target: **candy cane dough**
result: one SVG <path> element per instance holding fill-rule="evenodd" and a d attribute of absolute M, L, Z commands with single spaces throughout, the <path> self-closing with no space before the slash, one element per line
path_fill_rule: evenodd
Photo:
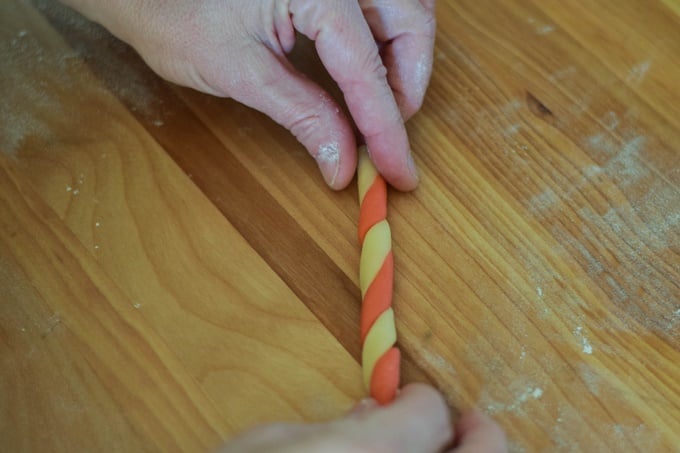
<path fill-rule="evenodd" d="M 362 247 L 360 262 L 360 283 L 362 298 L 361 329 L 363 381 L 372 398 L 382 405 L 394 400 L 399 383 L 400 352 L 395 346 L 397 340 L 393 311 L 391 307 L 393 284 L 393 258 L 391 244 L 391 231 L 386 219 L 387 203 L 387 191 L 385 182 L 371 162 L 365 146 L 359 148 L 358 181 L 360 210 L 359 223 L 359 241 Z"/>

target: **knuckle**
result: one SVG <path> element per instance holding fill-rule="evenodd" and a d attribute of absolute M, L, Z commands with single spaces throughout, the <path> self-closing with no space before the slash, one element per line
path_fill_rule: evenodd
<path fill-rule="evenodd" d="M 306 109 L 290 108 L 284 114 L 284 118 L 282 125 L 288 129 L 299 141 L 304 143 L 320 129 L 320 117 L 319 113 L 313 110 Z"/>

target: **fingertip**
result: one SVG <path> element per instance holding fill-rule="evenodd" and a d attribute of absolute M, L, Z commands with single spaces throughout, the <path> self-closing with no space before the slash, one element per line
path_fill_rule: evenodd
<path fill-rule="evenodd" d="M 405 122 L 407 121 L 420 110 L 423 102 L 424 96 L 420 96 L 412 92 L 406 93 L 395 92 L 395 98 L 403 120 Z"/>
<path fill-rule="evenodd" d="M 407 167 L 412 179 L 415 183 L 412 189 L 406 189 L 409 190 L 415 189 L 418 184 L 420 179 L 418 170 L 412 154 L 409 150 L 407 157 Z"/>
<path fill-rule="evenodd" d="M 406 145 L 400 144 L 398 138 L 396 141 L 393 137 L 384 135 L 380 137 L 367 138 L 367 146 L 371 159 L 379 172 L 391 186 L 401 191 L 410 191 L 415 189 L 419 182 L 419 176 L 416 164 L 410 150 L 406 138 Z"/>

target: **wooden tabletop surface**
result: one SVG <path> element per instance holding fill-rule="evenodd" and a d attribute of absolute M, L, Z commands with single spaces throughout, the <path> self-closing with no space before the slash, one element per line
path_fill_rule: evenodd
<path fill-rule="evenodd" d="M 55 1 L 0 1 L 0 442 L 7 451 L 206 451 L 253 424 L 275 420 L 318 421 L 340 415 L 364 395 L 359 366 L 359 309 L 356 187 L 335 193 L 326 187 L 313 161 L 291 135 L 264 116 L 238 104 L 173 86 L 157 78 L 129 48 Z M 673 0 L 526 1 L 459 0 L 439 2 L 434 72 L 425 105 L 407 126 L 421 176 L 420 188 L 411 193 L 390 192 L 389 217 L 393 230 L 396 272 L 394 301 L 405 382 L 422 381 L 438 386 L 456 411 L 478 405 L 502 424 L 515 451 L 678 451 L 680 439 L 680 3 Z M 308 43 L 302 43 L 292 57 L 311 77 L 327 80 Z"/>

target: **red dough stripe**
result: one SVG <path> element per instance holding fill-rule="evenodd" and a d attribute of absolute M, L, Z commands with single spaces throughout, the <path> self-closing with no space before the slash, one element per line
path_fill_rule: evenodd
<path fill-rule="evenodd" d="M 371 376 L 370 389 L 370 395 L 381 405 L 387 404 L 395 398 L 397 389 L 399 384 L 400 374 L 399 365 L 400 367 L 400 352 L 396 347 L 392 347 L 384 354 L 378 360 Z"/>
<path fill-rule="evenodd" d="M 367 191 L 361 204 L 360 208 L 358 229 L 359 237 L 359 243 L 362 245 L 366 234 L 371 227 L 377 223 L 385 219 L 387 214 L 387 206 L 386 202 L 387 192 L 386 184 L 383 177 L 377 176 Z"/>
<path fill-rule="evenodd" d="M 391 306 L 393 287 L 393 254 L 391 250 L 386 257 L 379 271 L 367 290 L 362 303 L 361 320 L 361 341 L 363 342 L 368 332 L 378 317 Z"/>

